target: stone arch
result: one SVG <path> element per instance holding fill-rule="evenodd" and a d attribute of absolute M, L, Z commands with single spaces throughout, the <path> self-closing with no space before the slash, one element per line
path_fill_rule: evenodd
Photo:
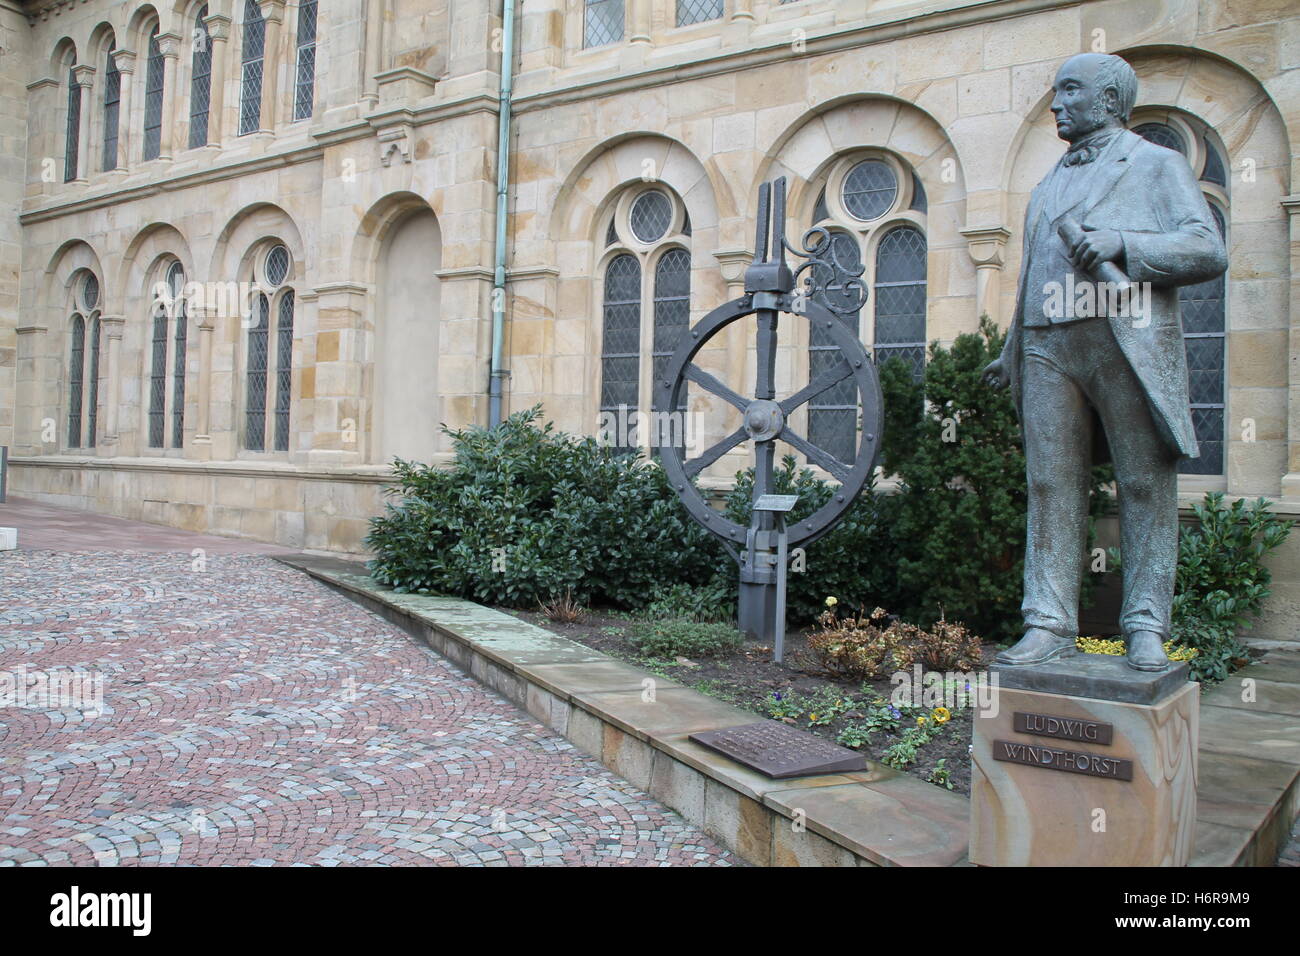
<path fill-rule="evenodd" d="M 137 306 L 151 295 L 152 281 L 162 260 L 175 258 L 181 261 L 187 277 L 196 277 L 196 262 L 186 239 L 173 224 L 155 221 L 139 230 L 127 247 L 118 268 L 116 287 L 122 291 L 124 312 L 129 322 L 144 311 Z"/>
<path fill-rule="evenodd" d="M 386 195 L 374 202 L 362 218 L 352 239 L 349 275 L 359 281 L 372 285 L 377 281 L 377 272 L 381 250 L 386 237 L 393 228 L 412 213 L 426 209 L 437 214 L 429 201 L 413 191 L 401 190 Z"/>
<path fill-rule="evenodd" d="M 46 268 L 43 282 L 42 299 L 45 304 L 45 312 L 51 328 L 59 327 L 54 325 L 68 300 L 72 283 L 77 274 L 84 270 L 89 270 L 95 273 L 100 283 L 100 310 L 106 310 L 114 289 L 98 255 L 86 241 L 79 239 L 72 239 L 61 244 L 52 256 Z"/>
<path fill-rule="evenodd" d="M 746 195 L 747 204 L 756 202 L 760 183 L 785 175 L 789 184 L 788 212 L 792 218 L 811 209 L 815 195 L 809 194 L 827 168 L 839 157 L 856 150 L 875 149 L 895 154 L 921 178 L 931 207 L 964 202 L 966 193 L 962 163 L 942 125 L 931 114 L 903 100 L 883 95 L 841 97 L 821 104 L 797 119 L 774 141 Z M 751 219 L 756 210 L 746 212 Z"/>
<path fill-rule="evenodd" d="M 77 45 L 70 37 L 65 35 L 58 40 L 52 49 L 49 62 L 50 75 L 63 83 L 66 72 L 69 68 L 79 62 Z"/>
<path fill-rule="evenodd" d="M 729 186 L 682 143 L 659 133 L 640 131 L 626 133 L 606 141 L 589 151 L 575 166 L 560 186 L 557 201 L 550 220 L 549 235 L 559 242 L 591 240 L 597 220 L 604 212 L 611 197 L 623 187 L 644 180 L 647 172 L 680 196 L 691 218 L 693 229 L 702 232 L 715 229 L 721 220 L 736 216 L 736 205 Z M 574 264 L 583 269 L 586 264 Z"/>
<path fill-rule="evenodd" d="M 208 270 L 208 277 L 214 281 L 237 281 L 246 277 L 251 259 L 260 244 L 273 239 L 278 239 L 284 242 L 290 252 L 294 268 L 292 279 L 300 282 L 314 268 L 314 261 L 310 259 L 301 232 L 292 218 L 281 206 L 267 202 L 259 202 L 248 205 L 231 217 L 216 239 Z"/>

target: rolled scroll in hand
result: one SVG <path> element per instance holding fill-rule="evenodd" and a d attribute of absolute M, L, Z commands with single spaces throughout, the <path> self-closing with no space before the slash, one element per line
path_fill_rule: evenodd
<path fill-rule="evenodd" d="M 1118 292 L 1123 293 L 1131 289 L 1131 280 L 1115 262 L 1109 260 L 1097 264 L 1092 271 L 1094 279 L 1112 284 Z M 1068 251 L 1072 251 L 1075 246 L 1087 233 L 1073 217 L 1064 216 L 1058 225 L 1058 234 L 1065 243 Z"/>

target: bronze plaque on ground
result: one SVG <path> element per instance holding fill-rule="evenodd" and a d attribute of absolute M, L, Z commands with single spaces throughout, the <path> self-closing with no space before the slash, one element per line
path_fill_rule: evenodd
<path fill-rule="evenodd" d="M 820 739 L 811 734 L 774 721 L 762 721 L 726 729 L 691 734 L 689 739 L 715 750 L 740 763 L 772 778 L 786 778 L 807 775 L 859 771 L 867 769 L 866 757 L 848 749 Z"/>

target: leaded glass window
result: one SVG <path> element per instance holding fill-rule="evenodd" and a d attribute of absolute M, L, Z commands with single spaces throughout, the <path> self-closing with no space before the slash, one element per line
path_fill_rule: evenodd
<path fill-rule="evenodd" d="M 294 291 L 290 289 L 284 292 L 279 301 L 277 327 L 275 414 L 275 437 L 274 446 L 276 451 L 287 451 L 289 447 L 289 435 L 291 400 L 293 327 L 294 317 Z"/>
<path fill-rule="evenodd" d="M 1186 157 L 1188 153 L 1188 147 L 1182 135 L 1169 124 L 1157 122 L 1143 123 L 1131 131 L 1155 144 L 1175 151 Z"/>
<path fill-rule="evenodd" d="M 808 440 L 844 463 L 851 464 L 855 459 L 858 413 L 858 397 L 854 379 L 850 377 L 815 396 L 808 403 Z M 836 364 L 839 353 L 829 329 L 809 323 L 809 382 Z M 848 233 L 836 230 L 831 233 L 830 254 L 839 268 L 850 274 L 861 270 L 862 263 L 857 240 Z M 815 267 L 814 281 L 821 290 L 813 299 L 823 305 L 840 304 L 842 285 L 829 279 L 822 267 Z M 834 314 L 857 337 L 859 333 L 859 312 L 846 315 Z"/>
<path fill-rule="evenodd" d="M 87 447 L 96 447 L 99 372 L 101 333 L 101 324 L 99 316 L 95 315 L 91 322 L 89 369 L 86 394 L 87 404 Z"/>
<path fill-rule="evenodd" d="M 617 417 L 638 411 L 639 394 L 640 348 L 641 270 L 638 260 L 631 254 L 621 254 L 612 259 L 606 269 L 604 288 L 600 411 L 611 413 Z M 622 440 L 628 436 L 619 431 L 616 443 L 620 450 L 636 450 Z"/>
<path fill-rule="evenodd" d="M 720 19 L 724 12 L 724 0 L 676 0 L 676 25 L 680 27 Z"/>
<path fill-rule="evenodd" d="M 79 314 L 74 314 L 72 319 L 70 355 L 69 360 L 69 391 L 68 446 L 73 449 L 81 446 L 82 424 L 82 409 L 85 339 L 85 325 L 83 317 Z"/>
<path fill-rule="evenodd" d="M 313 108 L 316 52 L 317 17 L 317 0 L 303 0 L 299 10 L 297 37 L 297 61 L 295 91 L 294 120 L 308 119 L 312 114 Z"/>
<path fill-rule="evenodd" d="M 825 186 L 818 195 L 814 208 L 813 217 L 814 225 L 830 218 L 827 202 Z"/>
<path fill-rule="evenodd" d="M 193 33 L 193 52 L 192 56 L 189 137 L 188 144 L 191 149 L 207 145 L 208 141 L 210 103 L 211 99 L 211 72 L 212 60 L 211 37 L 205 21 L 209 7 L 205 4 L 198 12 Z"/>
<path fill-rule="evenodd" d="M 888 163 L 877 159 L 867 159 L 854 165 L 845 177 L 841 194 L 844 207 L 854 218 L 865 222 L 880 218 L 892 207 L 897 197 L 898 184 L 895 172 Z"/>
<path fill-rule="evenodd" d="M 83 303 L 86 309 L 94 309 L 98 303 L 99 291 L 99 283 L 97 278 L 94 274 L 88 272 L 83 283 L 82 292 Z"/>
<path fill-rule="evenodd" d="M 586 0 L 584 14 L 584 48 L 591 48 L 621 41 L 624 35 L 625 15 L 625 0 Z"/>
<path fill-rule="evenodd" d="M 261 109 L 265 24 L 257 0 L 245 0 L 245 7 L 242 40 L 241 92 L 239 134 L 244 135 L 259 130 L 261 125 Z"/>
<path fill-rule="evenodd" d="M 1205 164 L 1201 179 L 1206 182 L 1226 188 L 1227 180 L 1225 166 L 1223 159 L 1219 151 L 1210 141 L 1207 135 L 1203 140 L 1206 157 Z"/>
<path fill-rule="evenodd" d="M 911 226 L 903 226 L 891 230 L 882 237 L 876 255 L 874 357 L 879 366 L 891 358 L 898 357 L 910 364 L 914 376 L 918 379 L 923 375 L 925 358 L 927 255 L 926 240 L 920 230 Z"/>
<path fill-rule="evenodd" d="M 630 226 L 635 237 L 641 242 L 647 244 L 654 243 L 665 235 L 671 223 L 673 210 L 672 204 L 667 195 L 657 190 L 650 190 L 640 195 L 633 203 L 630 213 Z"/>
<path fill-rule="evenodd" d="M 143 155 L 143 160 L 151 160 L 159 157 L 161 153 L 161 135 L 164 89 L 164 59 L 158 37 L 158 28 L 155 24 L 149 37 L 145 89 Z"/>
<path fill-rule="evenodd" d="M 151 364 L 148 419 L 148 445 L 152 448 L 164 448 L 166 388 L 167 381 L 168 319 L 166 307 L 160 303 L 155 308 L 152 320 L 151 351 Z"/>
<path fill-rule="evenodd" d="M 266 295 L 259 293 L 254 300 L 247 340 L 245 420 L 245 449 L 262 452 L 265 448 L 265 428 L 267 385 L 269 318 L 270 306 Z"/>
<path fill-rule="evenodd" d="M 289 254 L 284 245 L 277 245 L 270 250 L 267 255 L 265 265 L 266 278 L 272 287 L 278 287 L 287 277 L 289 265 Z"/>
<path fill-rule="evenodd" d="M 1221 275 L 1207 281 L 1178 289 L 1189 376 L 1189 393 L 1193 422 L 1201 457 L 1181 461 L 1179 471 L 1184 474 L 1218 475 L 1224 472 L 1225 386 L 1225 276 Z M 1221 235 L 1225 233 L 1224 217 L 1216 206 L 1210 206 Z"/>
<path fill-rule="evenodd" d="M 78 160 L 81 104 L 81 92 L 74 71 L 69 68 L 68 79 L 67 123 L 65 133 L 65 153 L 64 182 L 74 181 L 78 174 Z"/>
<path fill-rule="evenodd" d="M 185 395 L 187 330 L 188 320 L 187 304 L 184 294 L 185 279 L 182 265 L 178 262 L 172 265 L 168 273 L 168 280 L 174 304 L 175 322 L 173 341 L 172 436 L 171 441 L 172 448 L 183 448 Z"/>
<path fill-rule="evenodd" d="M 106 55 L 104 105 L 103 119 L 104 127 L 102 161 L 101 165 L 104 172 L 116 169 L 118 161 L 119 123 L 121 77 L 115 59 L 115 46 L 110 46 Z"/>
<path fill-rule="evenodd" d="M 689 328 L 690 308 L 690 254 L 683 249 L 673 248 L 660 257 L 655 269 L 653 346 L 652 350 L 653 376 L 656 381 L 661 378 L 669 359 L 680 343 L 681 336 Z M 685 412 L 687 405 L 685 388 L 676 410 Z"/>

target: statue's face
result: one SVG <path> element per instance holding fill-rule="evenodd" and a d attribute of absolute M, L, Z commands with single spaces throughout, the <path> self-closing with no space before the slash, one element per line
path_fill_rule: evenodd
<path fill-rule="evenodd" d="M 1119 124 L 1117 116 L 1107 108 L 1107 94 L 1097 86 L 1096 78 L 1098 62 L 1085 55 L 1071 58 L 1059 70 L 1053 85 L 1054 97 L 1050 108 L 1056 119 L 1057 135 L 1064 140 L 1073 143 L 1105 126 Z"/>

